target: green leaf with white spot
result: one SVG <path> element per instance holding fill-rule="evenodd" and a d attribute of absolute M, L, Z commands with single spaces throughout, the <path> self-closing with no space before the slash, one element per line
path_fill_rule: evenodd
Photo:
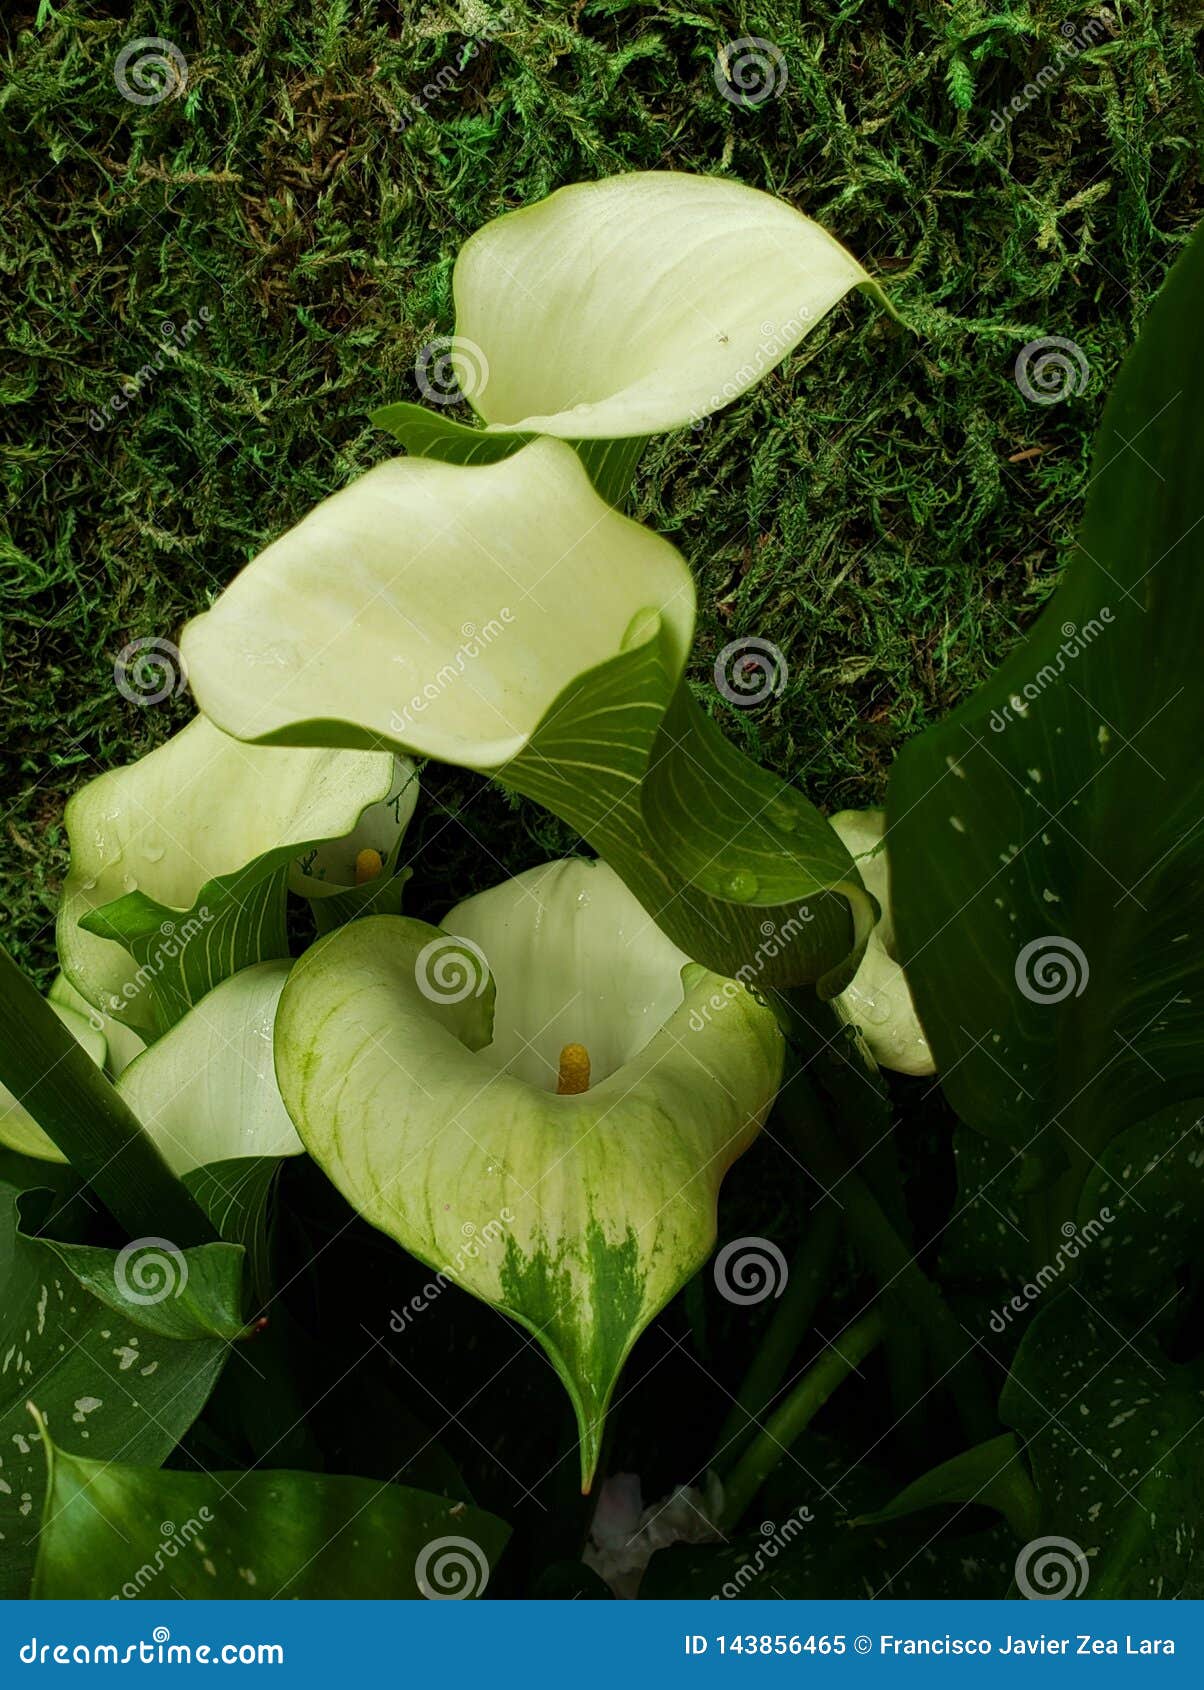
<path fill-rule="evenodd" d="M 33 1402 L 62 1448 L 104 1462 L 116 1458 L 153 1467 L 165 1459 L 199 1413 L 242 1327 L 239 1304 L 242 1251 L 227 1244 L 206 1245 L 180 1252 L 167 1241 L 148 1241 L 128 1254 L 30 1237 L 20 1229 L 17 1192 L 0 1186 L 0 1419 L 0 1597 L 27 1596 L 46 1481 L 45 1456 L 26 1404 Z"/>
<path fill-rule="evenodd" d="M 1190 631 L 1204 621 L 1204 434 L 1197 415 L 1204 384 L 1204 236 L 1196 235 L 1170 274 L 1108 401 L 1097 441 L 1085 520 L 1064 580 L 1026 639 L 961 707 L 904 748 L 892 775 L 888 816 L 899 948 L 950 1102 L 975 1129 L 1040 1156 L 1030 1189 L 1047 1192 L 1049 1224 L 1038 1261 L 1056 1241 L 1056 1222 L 1074 1218 L 1085 1178 L 1108 1141 L 1135 1121 L 1201 1092 L 1200 1009 L 1204 1001 L 1204 784 L 1204 677 Z"/>
<path fill-rule="evenodd" d="M 1072 1289 L 1035 1316 L 1017 1353 L 1000 1401 L 1001 1418 L 1023 1438 L 1041 1501 L 1040 1535 L 1067 1539 L 1079 1555 L 1063 1555 L 1061 1570 L 1047 1567 L 1047 1577 L 1057 1577 L 1059 1592 L 1097 1598 L 1170 1598 L 1178 1596 L 1200 1556 L 1199 1525 L 1204 1498 L 1204 1393 L 1200 1369 L 1177 1366 L 1143 1337 L 1130 1340 Z"/>
<path fill-rule="evenodd" d="M 156 1471 L 123 1463 L 96 1461 L 54 1447 L 32 1595 L 41 1599 L 324 1599 L 409 1599 L 483 1596 L 510 1534 L 505 1523 L 471 1504 L 369 1479 L 290 1471 L 208 1473 Z"/>

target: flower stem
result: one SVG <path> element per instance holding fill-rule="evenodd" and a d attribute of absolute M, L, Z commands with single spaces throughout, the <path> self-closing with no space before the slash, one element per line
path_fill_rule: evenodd
<path fill-rule="evenodd" d="M 731 1465 L 753 1429 L 763 1420 L 804 1334 L 810 1329 L 816 1308 L 823 1293 L 840 1235 L 841 1217 L 837 1204 L 825 1202 L 815 1213 L 803 1243 L 789 1270 L 786 1288 L 719 1436 L 713 1465 Z"/>
<path fill-rule="evenodd" d="M 739 1521 L 768 1476 L 844 1378 L 848 1376 L 882 1339 L 884 1327 L 880 1312 L 875 1308 L 851 1325 L 803 1375 L 738 1462 L 725 1487 L 723 1530 L 731 1530 Z"/>

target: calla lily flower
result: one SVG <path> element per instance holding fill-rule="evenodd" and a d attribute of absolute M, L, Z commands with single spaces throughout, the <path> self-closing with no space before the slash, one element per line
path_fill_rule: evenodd
<path fill-rule="evenodd" d="M 162 746 L 136 762 L 98 777 L 70 800 L 65 815 L 72 855 L 56 928 L 60 963 L 70 983 L 92 1007 L 152 1040 L 224 976 L 243 964 L 284 953 L 284 880 L 290 862 L 305 849 L 352 832 L 367 806 L 386 800 L 395 780 L 394 759 L 386 751 L 278 751 L 243 745 L 200 716 Z"/>
<path fill-rule="evenodd" d="M 873 930 L 863 958 L 850 986 L 834 1000 L 836 1008 L 845 1020 L 856 1026 L 878 1065 L 916 1077 L 935 1074 L 935 1062 L 903 970 L 896 957 L 894 927 L 890 899 L 889 867 L 884 842 L 886 814 L 880 809 L 839 812 L 830 818 L 831 824 L 856 861 L 863 880 L 881 908 L 881 918 Z"/>
<path fill-rule="evenodd" d="M 683 952 L 727 977 L 749 968 L 764 987 L 836 978 L 845 985 L 874 917 L 874 908 L 836 834 L 798 792 L 741 758 L 694 701 L 683 678 L 694 627 L 695 589 L 685 561 L 671 545 L 600 498 L 571 446 L 541 437 L 496 463 L 466 467 L 418 457 L 386 461 L 320 505 L 241 572 L 210 611 L 185 627 L 182 644 L 194 693 L 208 716 L 236 738 L 265 744 L 381 746 L 490 772 L 567 819 L 606 859 Z"/>
<path fill-rule="evenodd" d="M 491 431 L 593 441 L 647 436 L 697 421 L 731 402 L 776 366 L 852 287 L 878 289 L 858 262 L 820 226 L 777 198 L 731 180 L 673 172 L 645 172 L 567 186 L 535 205 L 504 215 L 469 237 L 453 270 L 457 333 L 451 347 L 464 394 Z"/>
<path fill-rule="evenodd" d="M 287 958 L 254 965 L 226 978 L 128 1066 L 117 1083 L 118 1089 L 176 1174 L 185 1174 L 198 1167 L 234 1158 L 293 1156 L 304 1151 L 281 1099 L 274 1069 L 273 1034 L 278 1003 L 292 964 Z"/>
<path fill-rule="evenodd" d="M 570 1393 L 579 1424 L 583 1489 L 593 1480 L 606 1409 L 625 1358 L 645 1326 L 705 1260 L 715 1240 L 717 1195 L 723 1175 L 756 1135 L 776 1094 L 784 1046 L 775 1017 L 740 986 L 723 995 L 724 1008 L 712 1014 L 704 1007 L 730 984 L 685 959 L 605 864 L 571 860 L 534 868 L 454 908 L 440 929 L 400 917 L 367 917 L 324 937 L 297 962 L 281 996 L 276 1029 L 276 1068 L 284 1101 L 307 1149 L 360 1214 L 446 1277 L 534 1332 Z"/>

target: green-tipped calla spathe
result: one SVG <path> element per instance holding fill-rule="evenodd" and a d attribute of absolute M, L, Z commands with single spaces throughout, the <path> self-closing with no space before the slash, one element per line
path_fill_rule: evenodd
<path fill-rule="evenodd" d="M 830 818 L 831 824 L 856 861 L 864 883 L 880 905 L 881 917 L 871 934 L 863 958 L 850 986 L 833 1002 L 844 1019 L 856 1027 L 879 1066 L 918 1077 L 935 1073 L 935 1063 L 903 970 L 896 957 L 887 854 L 884 843 L 885 811 L 878 809 L 839 812 Z"/>
<path fill-rule="evenodd" d="M 574 860 L 544 865 L 469 900 L 450 913 L 443 930 L 401 917 L 370 917 L 327 935 L 296 964 L 282 996 L 276 1024 L 276 1065 L 281 1091 L 307 1149 L 345 1196 L 369 1221 L 467 1291 L 514 1317 L 538 1337 L 570 1394 L 579 1422 L 583 1484 L 593 1480 L 607 1405 L 626 1357 L 644 1327 L 705 1260 L 715 1241 L 717 1193 L 725 1171 L 754 1138 L 775 1096 L 784 1048 L 774 1016 L 745 990 L 690 963 L 652 926 L 620 880 L 605 865 Z"/>
<path fill-rule="evenodd" d="M 244 570 L 209 611 L 185 628 L 182 643 L 194 693 L 208 715 L 240 740 L 295 745 L 379 745 L 488 772 L 567 819 L 613 868 L 680 948 L 714 971 L 770 986 L 848 980 L 873 920 L 873 907 L 839 838 L 800 793 L 741 757 L 697 703 L 683 677 L 694 626 L 695 591 L 687 564 L 670 544 L 600 498 L 571 446 L 541 437 L 501 461 L 468 467 L 412 457 L 385 462 L 321 504 Z"/>
<path fill-rule="evenodd" d="M 277 1007 L 292 964 L 286 959 L 256 964 L 223 980 L 126 1069 L 117 1087 L 174 1172 L 182 1175 L 207 1164 L 236 1159 L 296 1155 L 304 1150 L 280 1097 L 273 1064 L 273 1033 Z"/>
<path fill-rule="evenodd" d="M 451 349 L 465 396 L 491 430 L 586 441 L 640 437 L 682 427 L 730 403 L 781 362 L 852 287 L 875 287 L 861 265 L 821 226 L 771 195 L 730 180 L 675 172 L 642 172 L 566 186 L 537 204 L 504 215 L 468 238 L 453 271 L 457 333 Z"/>
<path fill-rule="evenodd" d="M 366 807 L 387 797 L 393 777 L 394 761 L 387 751 L 280 750 L 244 745 L 199 716 L 164 744 L 140 760 L 96 778 L 70 800 L 65 817 L 72 855 L 56 928 L 60 963 L 71 985 L 96 1009 L 152 1040 L 233 968 L 287 951 L 284 929 L 284 881 L 290 861 L 307 847 L 351 831 Z"/>
<path fill-rule="evenodd" d="M 0 1083 L 0 1146 L 40 1160 L 65 1163 L 67 1159 L 8 1088 Z M 105 1066 L 107 1043 L 97 1015 L 85 1006 L 83 1012 L 63 1001 L 52 988 L 47 998 L 55 1014 L 99 1068 Z"/>

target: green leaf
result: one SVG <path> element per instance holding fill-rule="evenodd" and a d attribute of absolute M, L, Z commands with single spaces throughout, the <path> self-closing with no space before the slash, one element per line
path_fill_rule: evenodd
<path fill-rule="evenodd" d="M 481 1597 L 505 1546 L 510 1530 L 501 1520 L 468 1504 L 373 1480 L 289 1471 L 215 1473 L 162 1472 L 69 1454 L 55 1447 L 33 1592 L 39 1599 L 325 1599 Z"/>
<path fill-rule="evenodd" d="M 727 1169 L 751 1142 L 771 1104 L 780 1075 L 783 1045 L 774 1017 L 745 990 L 684 962 L 606 865 L 574 861 L 543 866 L 476 897 L 449 913 L 446 932 L 403 918 L 368 918 L 329 934 L 299 960 L 282 996 L 276 1026 L 276 1066 L 284 1099 L 310 1154 L 359 1213 L 455 1284 L 509 1314 L 535 1334 L 564 1382 L 578 1418 L 585 1489 L 597 1464 L 607 1406 L 626 1357 L 644 1327 L 706 1259 L 715 1242 L 717 1190 Z M 565 1046 L 588 1052 L 588 1086 L 573 1095 L 555 1094 Z"/>
<path fill-rule="evenodd" d="M 257 1304 L 267 1302 L 271 1289 L 270 1254 L 268 1230 L 272 1191 L 280 1171 L 280 1156 L 235 1157 L 194 1168 L 183 1176 L 183 1182 L 207 1214 L 223 1240 L 241 1246 L 246 1254 L 246 1289 Z"/>
<path fill-rule="evenodd" d="M 529 434 L 499 433 L 464 424 L 414 404 L 398 402 L 374 412 L 369 419 L 395 437 L 411 455 L 462 465 L 495 463 L 511 455 L 536 436 Z M 569 441 L 576 451 L 600 496 L 618 509 L 623 507 L 639 460 L 647 444 L 647 438 Z"/>
<path fill-rule="evenodd" d="M 238 1301 L 242 1251 L 222 1243 L 181 1251 L 162 1239 L 142 1239 L 140 1247 L 114 1252 L 30 1237 L 20 1230 L 17 1192 L 0 1186 L 0 1283 L 4 1284 L 0 1340 L 0 1597 L 27 1595 L 45 1479 L 45 1458 L 26 1403 L 34 1403 L 63 1448 L 104 1461 L 117 1457 L 154 1466 L 165 1459 L 201 1409 L 234 1341 L 243 1332 Z"/>
<path fill-rule="evenodd" d="M 896 920 L 903 961 L 950 1100 L 960 1116 L 982 1133 L 1041 1153 L 1048 1193 L 1049 1247 L 1058 1222 L 1073 1218 L 1086 1172 L 1118 1130 L 1200 1090 L 1199 1005 L 1204 999 L 1204 830 L 1198 824 L 1204 805 L 1204 678 L 1189 631 L 1204 619 L 1204 432 L 1199 423 L 1204 389 L 1204 238 L 1196 237 L 1172 271 L 1115 386 L 1100 431 L 1082 536 L 1062 584 L 1024 642 L 964 705 L 903 749 L 892 776 L 888 813 Z"/>
<path fill-rule="evenodd" d="M 169 1232 L 183 1245 L 207 1241 L 214 1233 L 205 1215 L 177 1179 L 120 1094 L 63 1024 L 60 1006 L 46 1002 L 0 946 L 0 1081 L 30 1118 L 133 1235 Z"/>
<path fill-rule="evenodd" d="M 395 766 L 387 752 L 269 751 L 240 744 L 200 716 L 163 745 L 134 763 L 96 778 L 70 800 L 65 816 L 72 856 L 58 919 L 57 938 L 61 965 L 72 986 L 96 1009 L 153 1041 L 221 980 L 252 963 L 288 954 L 284 920 L 286 870 L 298 853 L 352 831 L 366 807 L 385 798 Z M 259 654 L 270 670 L 278 667 L 281 652 Z M 246 636 L 232 635 L 241 648 Z"/>
<path fill-rule="evenodd" d="M 1204 1400 L 1198 1370 L 1178 1367 L 1147 1343 L 1128 1340 L 1072 1288 L 1038 1314 L 1023 1339 L 1001 1397 L 1000 1415 L 1024 1439 L 1042 1504 L 1041 1533 L 1069 1541 L 1056 1570 L 1075 1592 L 1097 1598 L 1170 1598 L 1179 1595 L 1198 1556 L 1199 1523 L 1204 1496 Z M 1038 1577 L 1035 1564 L 1026 1572 L 1030 1583 Z M 1024 1577 L 1023 1552 L 1016 1579 Z M 1030 1546 L 1036 1556 L 1042 1539 Z"/>
<path fill-rule="evenodd" d="M 1114 1137 L 1088 1175 L 1080 1204 L 1079 1230 L 1102 1218 L 1106 1226 L 1095 1248 L 1083 1255 L 1084 1288 L 1093 1301 L 1105 1300 L 1134 1312 L 1162 1306 L 1174 1289 L 1176 1272 L 1190 1262 L 1200 1266 L 1204 1257 L 1204 1101 L 1198 1098 L 1171 1107 Z"/>
<path fill-rule="evenodd" d="M 857 1520 L 859 1526 L 882 1524 L 935 1506 L 973 1503 L 998 1510 L 1020 1539 L 1031 1539 L 1038 1531 L 1037 1498 L 1021 1458 L 1019 1446 L 1013 1434 L 1007 1433 L 962 1452 L 934 1468 L 904 1488 L 888 1505 Z"/>
<path fill-rule="evenodd" d="M 491 774 L 565 818 L 610 863 L 683 952 L 717 972 L 768 986 L 819 981 L 824 991 L 839 990 L 854 970 L 876 912 L 838 835 L 802 796 L 741 758 L 689 697 L 682 677 L 694 624 L 695 588 L 685 563 L 669 544 L 604 504 L 563 442 L 541 438 L 497 464 L 467 468 L 407 457 L 381 465 L 323 504 L 244 571 L 211 610 L 186 628 L 183 641 L 194 691 L 215 720 L 244 739 L 284 744 L 392 745 Z M 266 650 L 293 654 L 285 667 L 260 660 Z"/>

